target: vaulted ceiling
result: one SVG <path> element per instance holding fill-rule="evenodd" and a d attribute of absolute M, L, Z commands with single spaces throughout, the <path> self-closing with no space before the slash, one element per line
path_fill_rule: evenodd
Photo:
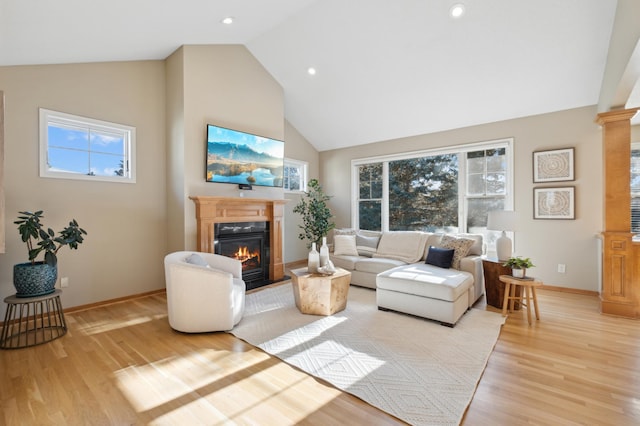
<path fill-rule="evenodd" d="M 56 0 L 1 0 L 0 5 L 0 66 L 15 65 L 164 59 L 183 44 L 244 44 L 285 90 L 285 117 L 320 151 L 598 104 L 617 4 L 615 0 L 213 0 Z M 456 2 L 464 5 L 464 14 L 456 19 L 449 14 Z M 233 24 L 222 24 L 223 17 L 235 17 Z M 315 76 L 308 73 L 310 66 L 316 69 Z"/>

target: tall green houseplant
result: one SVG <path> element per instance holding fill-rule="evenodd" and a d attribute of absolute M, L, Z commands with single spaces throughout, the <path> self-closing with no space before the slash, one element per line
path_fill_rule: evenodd
<path fill-rule="evenodd" d="M 327 204 L 331 197 L 325 194 L 321 185 L 317 179 L 311 179 L 308 183 L 309 190 L 305 192 L 299 203 L 294 208 L 293 212 L 298 213 L 302 216 L 302 224 L 298 226 L 302 231 L 299 235 L 299 239 L 304 240 L 309 240 L 307 245 L 309 248 L 314 241 L 319 248 L 322 238 L 327 236 L 328 232 L 336 226 L 332 220 L 333 216 Z"/>

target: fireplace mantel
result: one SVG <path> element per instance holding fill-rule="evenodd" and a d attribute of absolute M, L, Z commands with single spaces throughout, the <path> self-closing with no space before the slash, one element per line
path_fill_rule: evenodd
<path fill-rule="evenodd" d="M 203 252 L 214 253 L 214 223 L 253 222 L 264 221 L 269 222 L 270 230 L 270 254 L 269 279 L 273 281 L 281 280 L 284 276 L 283 243 L 283 221 L 284 205 L 289 201 L 285 199 L 266 199 L 231 197 L 197 196 L 190 196 L 196 206 L 197 234 L 197 250 Z"/>

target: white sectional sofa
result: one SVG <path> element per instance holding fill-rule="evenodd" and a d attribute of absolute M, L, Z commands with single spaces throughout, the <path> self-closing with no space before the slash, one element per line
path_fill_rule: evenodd
<path fill-rule="evenodd" d="M 482 263 L 482 234 L 438 234 L 410 231 L 375 232 L 349 229 L 338 229 L 334 231 L 332 260 L 335 265 L 351 272 L 351 284 L 376 289 L 378 308 L 406 313 L 438 321 L 452 327 L 458 320 L 484 293 L 484 277 Z M 453 264 L 448 267 L 448 259 Z"/>

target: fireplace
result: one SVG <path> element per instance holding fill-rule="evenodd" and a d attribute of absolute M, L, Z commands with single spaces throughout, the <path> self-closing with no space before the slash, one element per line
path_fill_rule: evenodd
<path fill-rule="evenodd" d="M 252 275 L 245 278 L 245 270 L 242 275 L 249 289 L 290 278 L 284 274 L 283 243 L 283 224 L 284 204 L 289 200 L 283 199 L 269 199 L 203 196 L 190 196 L 196 207 L 197 237 L 197 250 L 203 252 L 218 253 L 216 246 L 222 242 L 222 246 L 232 244 L 226 239 L 230 236 L 238 235 L 242 229 L 237 229 L 234 234 L 233 229 L 238 227 L 243 228 L 247 225 L 237 225 L 248 223 L 253 224 L 260 223 L 266 233 L 261 243 L 263 247 L 260 257 L 260 263 L 264 273 L 261 284 L 253 277 L 258 275 L 257 267 L 246 268 L 252 270 Z M 236 252 L 237 248 L 230 247 L 229 251 Z M 227 232 L 227 237 L 217 234 Z M 224 226 L 231 228 L 223 231 Z M 257 243 L 253 239 L 250 243 Z"/>
<path fill-rule="evenodd" d="M 267 222 L 234 222 L 230 223 L 215 223 L 214 228 L 214 253 L 233 258 L 239 260 L 242 264 L 242 276 L 249 290 L 271 283 L 269 276 L 270 252 L 269 227 Z"/>

